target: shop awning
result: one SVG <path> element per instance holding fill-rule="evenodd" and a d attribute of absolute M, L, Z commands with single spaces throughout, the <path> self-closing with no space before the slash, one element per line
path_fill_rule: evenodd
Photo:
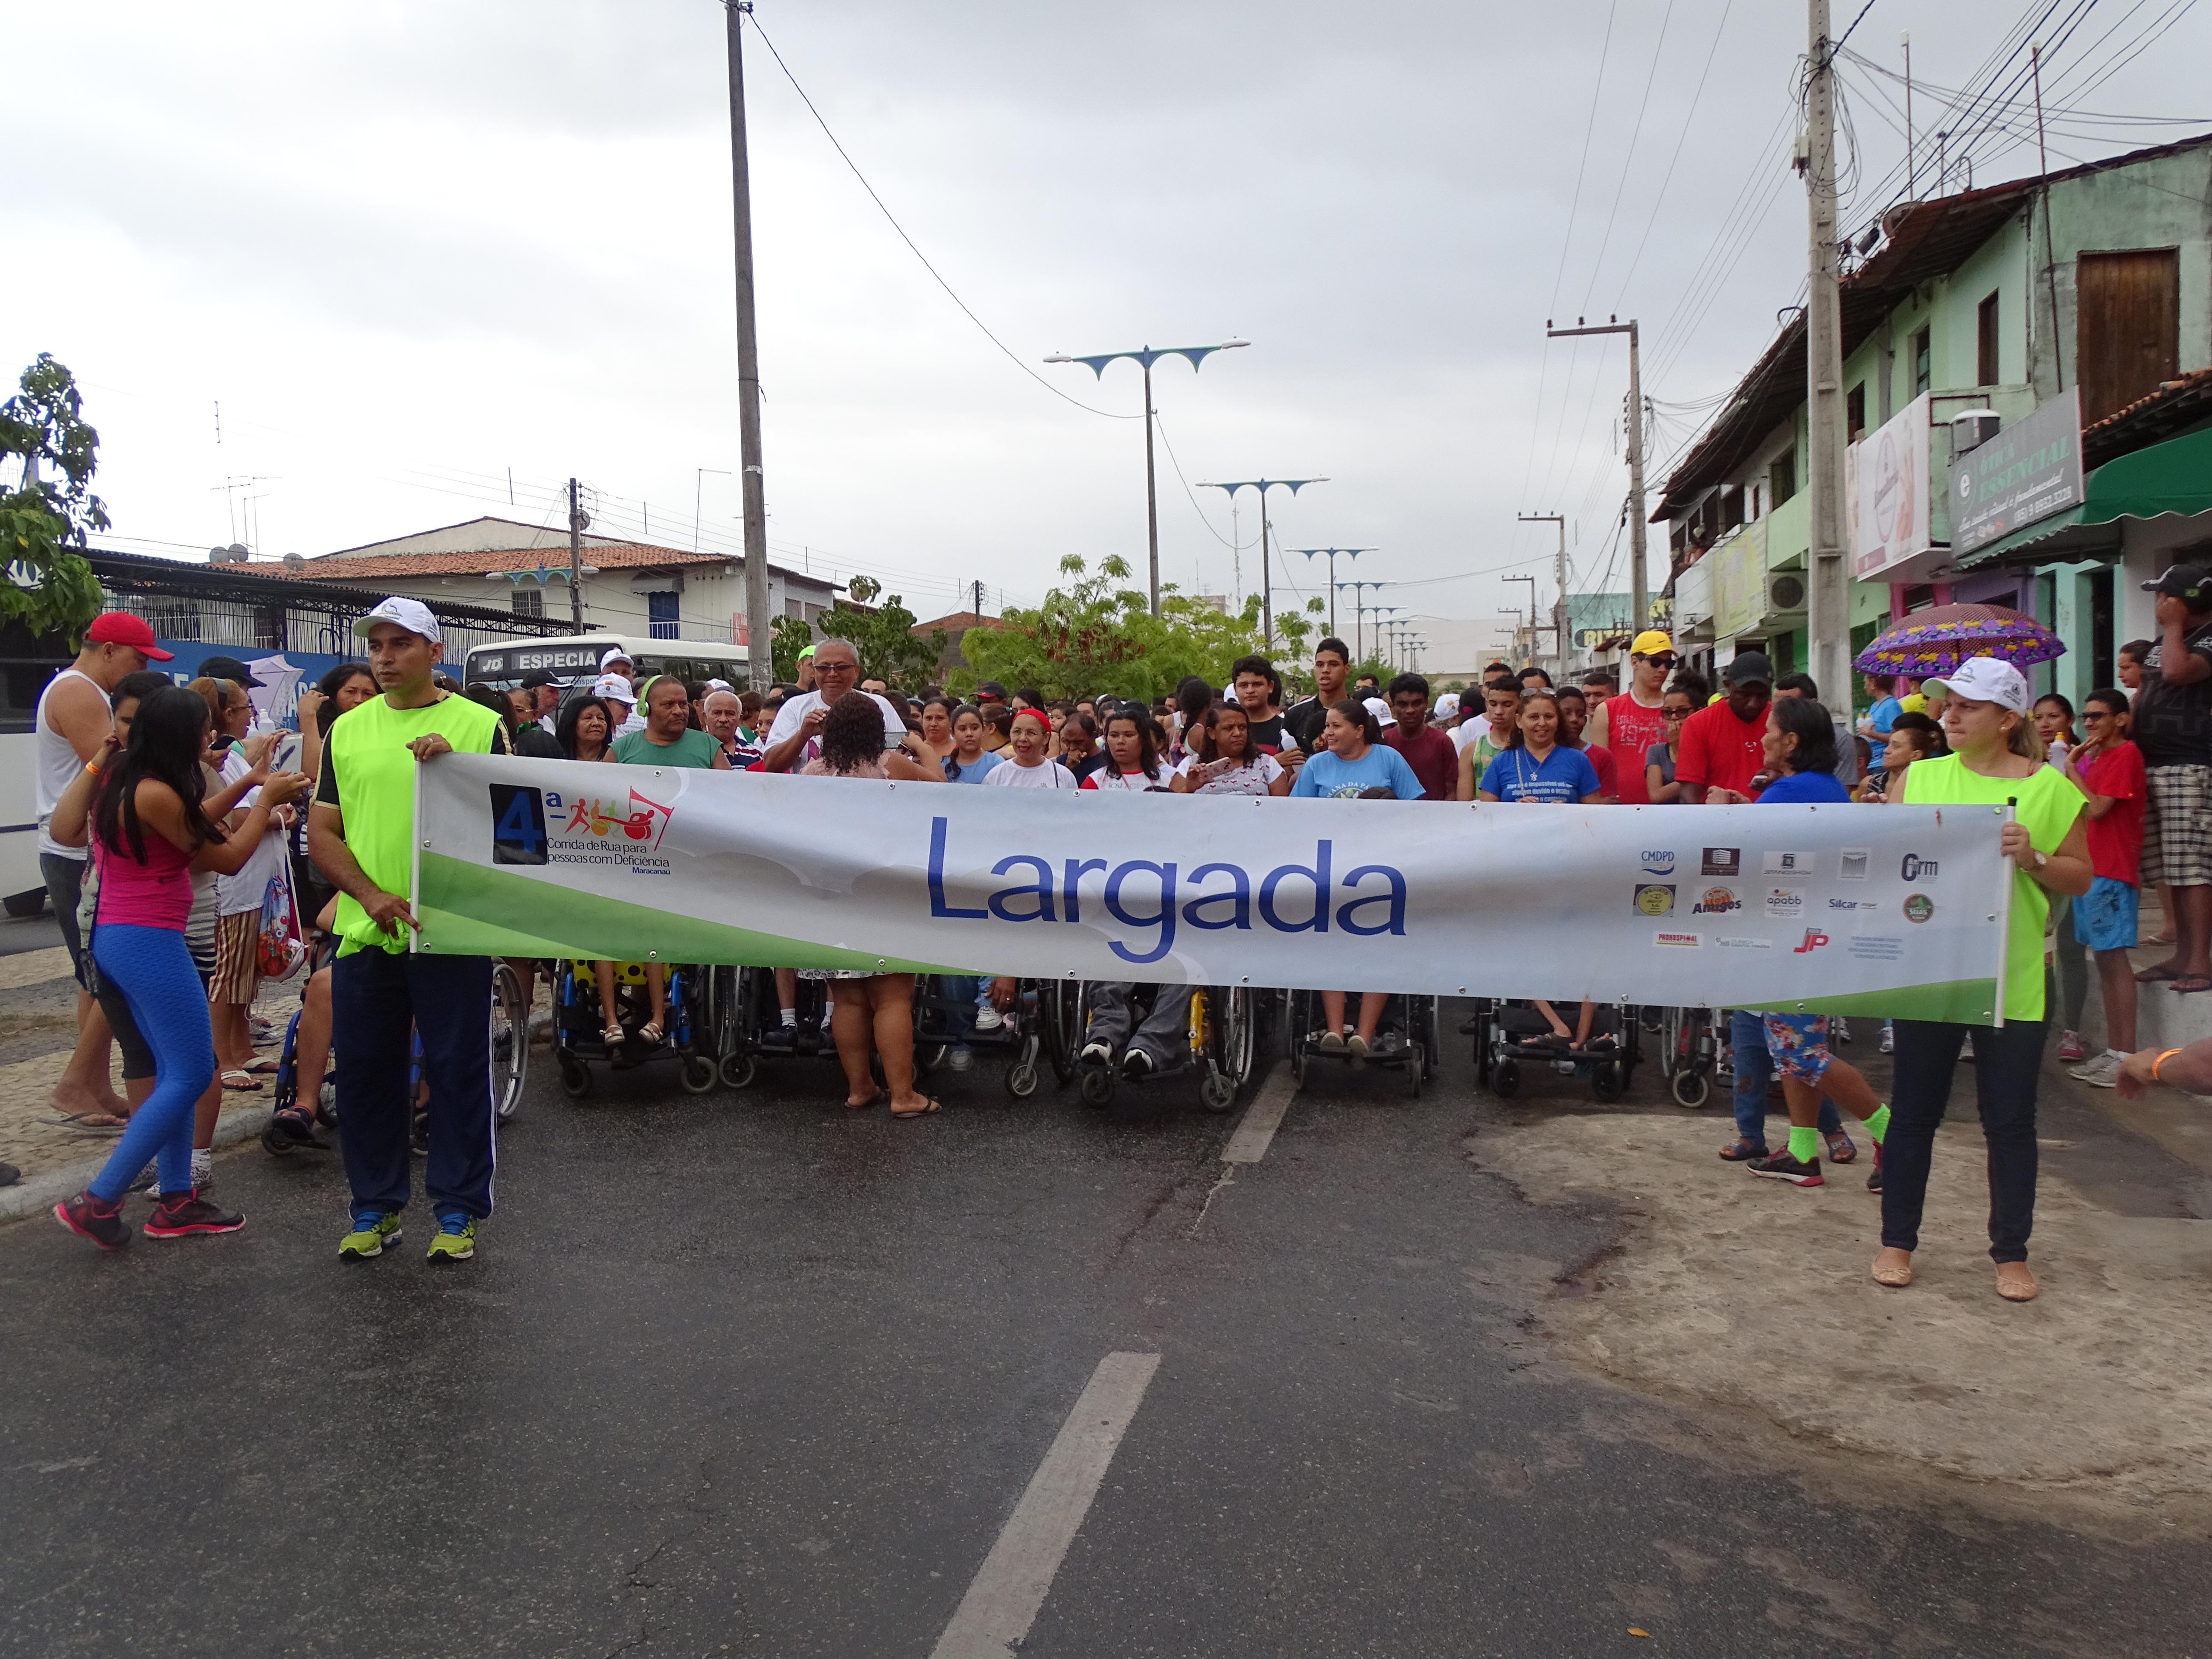
<path fill-rule="evenodd" d="M 2077 555 L 2119 551 L 2122 520 L 2212 516 L 2212 428 L 2153 445 L 2108 462 L 2087 475 L 2082 504 L 2020 529 L 1956 560 L 1954 568 L 1964 571 L 2029 554 L 2038 562 Z"/>

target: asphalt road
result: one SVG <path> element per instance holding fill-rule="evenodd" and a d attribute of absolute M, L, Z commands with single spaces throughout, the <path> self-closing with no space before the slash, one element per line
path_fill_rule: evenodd
<path fill-rule="evenodd" d="M 2096 1536 L 2050 1509 L 2006 1510 L 1907 1472 L 1838 1460 L 1765 1428 L 1592 1382 L 1524 1328 L 1544 1297 L 1578 1293 L 1614 1233 L 1609 1216 L 1533 1208 L 1466 1161 L 1464 1137 L 1512 1132 L 1459 1055 L 1418 1104 L 1390 1073 L 1319 1070 L 1261 1160 L 1224 1173 L 1230 1129 L 1172 1083 L 1105 1115 L 1062 1093 L 1012 1103 L 990 1066 L 942 1084 L 945 1113 L 916 1123 L 847 1113 L 829 1063 L 786 1062 L 744 1095 L 682 1096 L 666 1068 L 605 1079 L 581 1106 L 561 1099 L 544 1064 L 501 1148 L 498 1208 L 474 1264 L 434 1273 L 419 1206 L 398 1255 L 342 1267 L 343 1185 L 330 1159 L 238 1155 L 218 1164 L 223 1195 L 252 1217 L 242 1235 L 102 1256 L 44 1222 L 0 1231 L 0 1653 L 930 1656 L 1102 1360 L 1113 1352 L 1161 1356 L 1018 1651 L 1031 1656 L 1814 1655 L 1859 1652 L 2175 1654 L 2203 1650 L 2200 1540 Z"/>

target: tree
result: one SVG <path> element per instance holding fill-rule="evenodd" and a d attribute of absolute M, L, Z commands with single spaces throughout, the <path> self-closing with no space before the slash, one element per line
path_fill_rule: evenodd
<path fill-rule="evenodd" d="M 88 489 L 96 467 L 98 434 L 81 417 L 81 400 L 70 370 L 43 353 L 21 376 L 19 394 L 0 407 L 0 459 L 21 458 L 24 474 L 15 490 L 0 495 L 0 542 L 4 542 L 8 569 L 0 582 L 0 621 L 21 621 L 34 634 L 64 631 L 73 644 L 101 608 L 104 598 L 88 562 L 76 550 L 86 546 L 89 532 L 106 529 L 111 523 L 103 502 Z"/>
<path fill-rule="evenodd" d="M 1165 585 L 1159 617 L 1151 616 L 1146 594 L 1127 586 L 1132 568 L 1120 557 L 1108 557 L 1092 572 L 1079 556 L 1061 559 L 1059 571 L 1069 584 L 1049 590 L 1038 608 L 1008 607 L 999 628 L 970 629 L 962 646 L 975 668 L 955 678 L 964 689 L 986 678 L 1012 687 L 1032 686 L 1051 698 L 1105 694 L 1155 699 L 1170 695 L 1182 678 L 1198 674 L 1217 687 L 1224 685 L 1236 657 L 1261 650 L 1258 597 L 1250 598 L 1240 612 L 1231 616 Z"/>
<path fill-rule="evenodd" d="M 799 653 L 813 641 L 811 628 L 802 619 L 787 616 L 774 617 L 771 623 L 771 645 L 772 672 L 775 682 L 787 684 L 797 680 Z"/>

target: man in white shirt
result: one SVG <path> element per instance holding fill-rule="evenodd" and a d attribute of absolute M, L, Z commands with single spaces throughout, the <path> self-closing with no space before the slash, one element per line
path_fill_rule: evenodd
<path fill-rule="evenodd" d="M 857 654 L 850 642 L 833 637 L 817 645 L 811 659 L 817 688 L 785 699 L 769 732 L 763 757 L 764 769 L 774 774 L 792 770 L 803 763 L 803 750 L 822 727 L 829 706 L 854 689 L 859 675 Z M 902 716 L 885 697 L 867 693 L 881 708 L 887 746 L 908 746 L 921 757 L 918 741 L 911 738 Z"/>

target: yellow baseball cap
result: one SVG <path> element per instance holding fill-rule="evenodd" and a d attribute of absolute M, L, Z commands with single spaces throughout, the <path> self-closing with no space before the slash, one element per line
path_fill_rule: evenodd
<path fill-rule="evenodd" d="M 1631 654 L 1648 657 L 1674 651 L 1670 637 L 1666 632 L 1656 629 L 1645 630 L 1636 636 L 1631 647 Z"/>

